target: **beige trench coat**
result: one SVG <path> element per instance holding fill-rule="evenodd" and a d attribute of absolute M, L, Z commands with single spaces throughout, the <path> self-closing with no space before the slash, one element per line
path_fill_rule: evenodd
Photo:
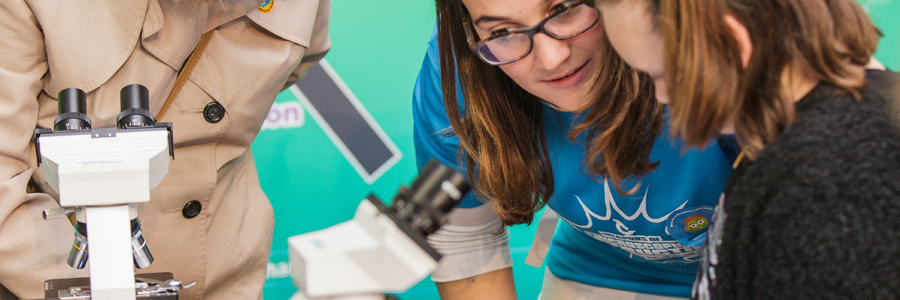
<path fill-rule="evenodd" d="M 87 111 L 94 128 L 114 127 L 119 110 L 119 90 L 127 84 L 139 83 L 150 89 L 150 111 L 158 113 L 184 63 L 205 31 L 216 31 L 194 71 L 162 121 L 174 123 L 175 157 L 163 182 L 151 192 L 151 201 L 139 206 L 143 232 L 156 261 L 148 268 L 136 273 L 173 272 L 176 279 L 198 284 L 180 293 L 180 299 L 261 299 L 273 229 L 272 207 L 260 188 L 250 148 L 277 94 L 295 81 L 331 47 L 327 32 L 330 0 L 276 0 L 269 14 L 256 9 L 262 0 L 99 0 L 70 1 L 50 0 L 3 0 L 0 4 L 0 283 L 15 295 L 24 299 L 43 298 L 43 281 L 55 278 L 88 277 L 88 269 L 74 270 L 65 263 L 74 238 L 72 227 L 66 219 L 42 220 L 41 210 L 58 207 L 56 196 L 36 164 L 32 135 L 34 128 L 52 128 L 57 112 L 57 92 L 74 86 L 87 92 Z M 217 102 L 227 111 L 221 122 L 209 123 L 203 116 L 203 110 L 210 102 Z M 185 204 L 194 199 L 203 205 L 199 215 L 191 219 L 182 215 Z M 45 193 L 26 193 L 26 185 L 31 177 Z"/>

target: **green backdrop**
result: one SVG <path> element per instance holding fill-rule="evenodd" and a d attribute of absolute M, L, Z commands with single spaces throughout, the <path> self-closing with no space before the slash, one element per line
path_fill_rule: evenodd
<path fill-rule="evenodd" d="M 340 78 L 358 99 L 362 108 L 389 138 L 399 151 L 400 158 L 370 184 L 360 174 L 293 92 L 286 91 L 279 95 L 268 122 L 252 146 L 263 189 L 269 197 L 275 210 L 275 231 L 264 293 L 266 300 L 287 299 L 296 291 L 290 279 L 286 239 L 290 236 L 324 228 L 351 218 L 358 203 L 371 191 L 386 201 L 391 198 L 399 186 L 407 184 L 415 177 L 416 169 L 412 130 L 411 97 L 414 84 L 435 19 L 433 2 L 425 0 L 353 1 L 332 1 L 332 14 L 330 31 L 333 47 L 325 58 Z M 892 18 L 900 14 L 900 0 L 860 0 L 885 34 L 876 57 L 891 69 L 900 71 L 900 23 Z M 543 270 L 523 265 L 535 228 L 519 226 L 511 229 L 511 248 L 515 265 L 514 272 L 519 299 L 535 299 L 540 289 Z M 400 296 L 402 300 L 439 299 L 433 283 L 427 279 Z"/>

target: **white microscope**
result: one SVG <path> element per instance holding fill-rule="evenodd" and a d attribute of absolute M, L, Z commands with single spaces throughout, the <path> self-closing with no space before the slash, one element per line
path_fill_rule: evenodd
<path fill-rule="evenodd" d="M 157 187 L 168 171 L 169 157 L 174 157 L 172 123 L 154 124 L 154 117 L 149 111 L 149 92 L 144 86 L 133 84 L 125 87 L 120 91 L 122 112 L 118 115 L 116 127 L 91 128 L 91 122 L 86 113 L 86 98 L 84 92 L 74 87 L 61 91 L 58 98 L 59 115 L 54 122 L 54 129 L 35 129 L 35 141 L 38 163 L 42 164 L 45 179 L 59 195 L 60 209 L 44 210 L 44 219 L 64 217 L 74 213 L 77 219 L 74 244 L 66 262 L 75 269 L 84 269 L 90 254 L 91 259 L 89 285 L 84 285 L 84 279 L 60 279 L 55 285 L 72 284 L 46 292 L 47 299 L 84 300 L 134 300 L 138 298 L 177 299 L 177 291 L 194 285 L 183 285 L 177 280 L 135 278 L 133 267 L 146 268 L 153 262 L 153 257 L 143 237 L 136 204 L 150 201 L 150 189 Z M 44 287 L 53 286 L 50 280 Z"/>
<path fill-rule="evenodd" d="M 289 257 L 294 284 L 300 289 L 290 300 L 372 300 L 397 299 L 384 294 L 403 292 L 422 280 L 434 270 L 441 255 L 426 242 L 426 237 L 447 222 L 447 214 L 470 189 L 463 174 L 432 160 L 422 170 L 409 188 L 400 187 L 389 208 L 376 195 L 370 195 L 360 203 L 352 220 L 321 230 L 288 238 L 290 250 Z"/>

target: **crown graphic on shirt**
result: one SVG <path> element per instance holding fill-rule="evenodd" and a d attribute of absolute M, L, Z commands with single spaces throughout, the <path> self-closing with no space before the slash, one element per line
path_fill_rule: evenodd
<path fill-rule="evenodd" d="M 584 211 L 588 222 L 584 225 L 580 225 L 570 221 L 573 226 L 584 229 L 593 227 L 593 219 L 604 221 L 609 221 L 612 217 L 612 212 L 614 211 L 625 220 L 632 221 L 642 216 L 646 221 L 653 223 L 661 223 L 666 221 L 672 213 L 684 208 L 689 201 L 686 200 L 678 207 L 667 214 L 657 218 L 650 217 L 646 209 L 647 197 L 650 187 L 648 186 L 639 208 L 632 215 L 626 215 L 617 205 L 608 182 L 608 179 L 604 179 L 604 200 L 607 213 L 603 216 L 596 214 L 587 207 L 579 196 L 574 195 Z"/>

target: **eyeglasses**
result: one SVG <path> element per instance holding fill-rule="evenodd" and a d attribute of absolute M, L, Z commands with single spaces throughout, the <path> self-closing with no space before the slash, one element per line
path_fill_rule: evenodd
<path fill-rule="evenodd" d="M 594 26 L 599 21 L 599 12 L 591 5 L 587 5 L 584 0 L 570 0 L 558 4 L 550 15 L 536 25 L 526 28 L 514 29 L 510 28 L 492 32 L 490 37 L 477 42 L 475 42 L 467 10 L 463 9 L 463 24 L 468 44 L 480 59 L 491 65 L 502 65 L 516 61 L 528 55 L 533 48 L 533 36 L 540 32 L 558 40 L 563 40 L 577 36 Z"/>

